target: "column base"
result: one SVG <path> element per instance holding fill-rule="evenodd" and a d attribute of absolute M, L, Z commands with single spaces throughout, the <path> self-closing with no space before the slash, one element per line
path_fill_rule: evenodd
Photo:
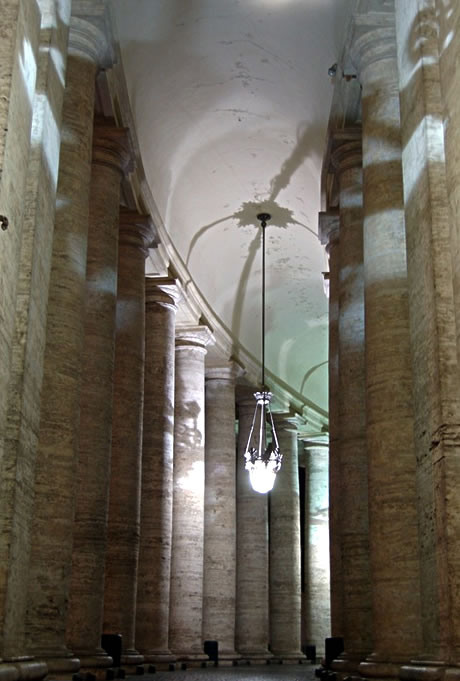
<path fill-rule="evenodd" d="M 80 659 L 75 656 L 66 647 L 56 649 L 43 649 L 37 648 L 32 651 L 36 660 L 45 664 L 48 668 L 48 675 L 50 679 L 55 679 L 58 675 L 60 679 L 72 678 L 70 677 L 80 670 Z"/>
<path fill-rule="evenodd" d="M 272 650 L 273 660 L 269 660 L 270 663 L 274 663 L 275 661 L 280 664 L 300 664 L 308 659 L 306 657 L 301 651 L 282 651 Z"/>
<path fill-rule="evenodd" d="M 388 660 L 380 659 L 376 656 L 372 655 L 359 664 L 359 672 L 363 677 L 372 679 L 374 681 L 379 681 L 398 680 L 401 667 L 407 665 L 408 659 L 394 660 Z"/>
<path fill-rule="evenodd" d="M 165 664 L 174 663 L 177 659 L 175 655 L 168 650 L 148 650 L 142 653 L 144 659 L 144 663 L 150 663 Z"/>
<path fill-rule="evenodd" d="M 369 654 L 370 653 L 347 653 L 345 652 L 331 662 L 331 669 L 339 675 L 348 676 L 357 675 L 355 676 L 360 676 L 360 664 L 365 661 Z"/>
<path fill-rule="evenodd" d="M 266 664 L 274 657 L 272 653 L 266 649 L 250 649 L 246 650 L 242 649 L 237 651 L 240 655 L 242 660 L 246 661 L 250 664 Z"/>
<path fill-rule="evenodd" d="M 80 661 L 80 671 L 90 672 L 90 671 L 108 668 L 113 666 L 113 659 L 102 649 L 97 649 L 93 651 L 89 650 L 77 650 L 76 648 L 75 653 L 78 657 Z"/>
<path fill-rule="evenodd" d="M 144 661 L 144 657 L 137 650 L 133 649 L 129 649 L 122 651 L 121 658 L 121 666 L 133 667 L 137 667 L 138 665 L 142 665 Z"/>
<path fill-rule="evenodd" d="M 48 666 L 44 662 L 36 660 L 32 658 L 17 658 L 19 659 L 8 661 L 3 660 L 0 664 L 0 681 L 33 681 L 43 679 L 48 673 Z"/>
<path fill-rule="evenodd" d="M 455 681 L 460 680 L 460 667 L 453 667 L 442 661 L 432 660 L 427 659 L 425 660 L 411 660 L 410 663 L 402 665 L 400 669 L 400 678 L 404 681 L 439 681 L 444 680 Z"/>
<path fill-rule="evenodd" d="M 239 654 L 234 651 L 228 650 L 219 651 L 218 658 L 218 666 L 232 666 L 236 665 L 241 658 Z"/>
<path fill-rule="evenodd" d="M 187 663 L 187 666 L 201 666 L 201 663 L 209 662 L 209 657 L 203 652 L 198 652 L 195 650 L 177 650 L 173 649 L 171 652 L 173 656 L 175 656 L 178 662 Z"/>

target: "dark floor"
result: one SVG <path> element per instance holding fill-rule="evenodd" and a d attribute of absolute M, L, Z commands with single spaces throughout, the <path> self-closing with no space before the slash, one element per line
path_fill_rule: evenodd
<path fill-rule="evenodd" d="M 173 681 L 237 681 L 241 680 L 246 681 L 315 681 L 315 665 L 301 665 L 274 665 L 225 667 L 217 668 L 213 667 L 205 668 L 193 668 L 183 671 L 159 671 L 154 674 L 146 674 L 140 677 L 127 677 L 127 681 Z"/>

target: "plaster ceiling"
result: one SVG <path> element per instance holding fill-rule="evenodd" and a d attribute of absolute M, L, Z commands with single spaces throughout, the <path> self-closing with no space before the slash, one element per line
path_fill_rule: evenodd
<path fill-rule="evenodd" d="M 347 0 L 115 0 L 114 9 L 128 91 L 147 181 L 166 229 L 193 281 L 235 341 L 235 352 L 241 344 L 251 354 L 260 358 L 260 313 L 261 269 L 260 226 L 255 217 L 262 210 L 273 214 L 267 230 L 266 359 L 267 370 L 307 402 L 327 411 L 327 368 L 328 304 L 321 275 L 328 265 L 317 235 L 318 213 L 320 209 L 320 175 L 333 83 L 327 68 L 337 61 L 344 18 L 347 8 Z"/>

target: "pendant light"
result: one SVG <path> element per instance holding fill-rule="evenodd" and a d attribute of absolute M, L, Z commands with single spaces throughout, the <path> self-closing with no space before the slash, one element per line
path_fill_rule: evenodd
<path fill-rule="evenodd" d="M 268 391 L 265 385 L 265 230 L 271 215 L 267 213 L 259 213 L 256 218 L 261 222 L 262 238 L 262 302 L 261 325 L 262 329 L 261 348 L 262 353 L 261 362 L 262 369 L 261 384 L 261 390 L 253 394 L 256 400 L 255 410 L 244 455 L 246 463 L 245 467 L 249 472 L 249 476 L 252 487 L 258 493 L 268 493 L 273 487 L 277 473 L 280 469 L 282 458 L 270 407 L 272 393 Z"/>

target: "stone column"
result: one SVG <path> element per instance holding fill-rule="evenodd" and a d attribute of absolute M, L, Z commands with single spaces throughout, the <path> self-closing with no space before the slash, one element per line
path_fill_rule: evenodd
<path fill-rule="evenodd" d="M 235 462 L 236 452 L 235 429 L 235 381 L 240 369 L 234 363 L 230 362 L 224 366 L 208 368 L 206 372 L 205 393 L 206 399 L 205 436 L 205 496 L 204 551 L 203 618 L 203 640 L 217 640 L 219 647 L 219 663 L 229 663 L 237 657 L 235 650 L 236 544 L 236 473 Z"/>
<path fill-rule="evenodd" d="M 281 452 L 283 456 L 281 468 L 277 474 L 275 483 L 270 495 L 270 582 L 270 633 L 271 651 L 275 656 L 286 662 L 297 662 L 304 657 L 301 651 L 301 569 L 299 471 L 296 419 L 285 415 L 275 415 L 274 419 Z"/>
<path fill-rule="evenodd" d="M 452 258 L 452 269 L 456 315 L 457 362 L 460 363 L 460 184 L 458 180 L 460 168 L 458 153 L 458 133 L 460 117 L 460 104 L 457 91 L 457 71 L 460 55 L 460 46 L 457 37 L 460 24 L 460 6 L 455 2 L 447 3 L 443 0 L 416 0 L 415 13 L 411 14 L 413 8 L 405 8 L 405 17 L 400 2 L 395 3 L 398 20 L 402 25 L 398 27 L 400 52 L 410 50 L 411 67 L 414 71 L 410 87 L 417 90 L 417 107 L 424 106 L 428 117 L 436 119 L 442 114 L 443 122 L 442 135 L 436 143 L 439 154 L 436 158 L 436 165 L 441 168 L 445 163 L 445 179 L 450 211 L 450 241 L 449 248 Z M 434 124 L 430 141 L 433 145 L 436 136 Z M 409 89 L 406 81 L 402 95 L 406 95 Z M 407 47 L 400 42 L 403 38 L 408 40 Z M 423 41 L 419 39 L 417 31 L 422 31 Z M 400 74 L 407 80 L 407 63 L 405 73 Z M 423 77 L 421 68 L 414 68 L 421 63 L 423 64 Z M 419 118 L 420 113 L 412 113 L 412 123 L 416 114 Z M 420 125 L 417 129 L 419 133 L 425 126 Z M 433 151 L 431 151 L 431 165 L 433 165 Z M 407 24 L 408 20 L 412 22 L 410 29 Z M 416 56 L 421 60 L 416 63 Z"/>
<path fill-rule="evenodd" d="M 313 441 L 307 441 L 304 448 L 305 474 L 305 517 L 304 540 L 305 549 L 304 556 L 305 590 L 305 598 L 307 605 L 304 615 L 306 619 L 304 623 L 308 643 L 316 645 L 316 656 L 322 658 L 325 653 L 325 638 L 330 636 L 330 582 L 329 559 L 329 524 L 328 520 L 329 500 L 328 460 L 329 456 L 327 444 Z"/>
<path fill-rule="evenodd" d="M 176 280 L 169 278 L 146 277 L 145 281 L 146 289 L 146 338 L 145 359 L 141 517 L 141 538 L 139 558 L 136 627 L 136 645 L 147 662 L 169 662 L 175 659 L 170 651 L 168 637 L 169 619 L 172 519 L 174 426 L 175 331 L 176 303 L 179 295 Z"/>
<path fill-rule="evenodd" d="M 449 214 L 450 187 L 446 177 L 444 136 L 445 130 L 444 100 L 440 85 L 438 41 L 436 3 L 432 1 L 405 3 L 398 0 L 396 6 L 401 115 L 401 130 L 407 248 L 412 361 L 414 370 L 415 449 L 417 458 L 423 626 L 423 656 L 403 670 L 404 678 L 427 678 L 446 673 L 441 667 L 447 663 L 450 667 L 449 677 L 458 679 L 460 647 L 460 576 L 458 568 L 460 557 L 459 543 L 450 539 L 458 533 L 460 519 L 459 480 L 460 380 L 456 342 L 455 275 L 452 257 L 456 250 L 456 226 Z M 458 153 L 458 129 L 455 143 L 452 138 L 454 127 L 450 118 L 446 141 L 454 144 L 456 158 Z M 432 669 L 437 660 L 440 668 Z M 452 69 L 453 80 L 458 79 Z"/>
<path fill-rule="evenodd" d="M 145 336 L 145 261 L 154 233 L 150 216 L 138 214 L 123 208 L 120 214 L 114 377 L 112 436 L 112 448 L 105 578 L 103 629 L 104 633 L 117 633 L 122 635 L 122 664 L 133 665 L 143 662 L 143 657 L 135 650 L 135 629 L 140 520 L 141 476 Z"/>
<path fill-rule="evenodd" d="M 353 48 L 362 88 L 364 231 L 365 332 L 366 368 L 366 406 L 369 500 L 369 527 L 373 610 L 374 654 L 360 666 L 362 675 L 398 677 L 400 664 L 410 659 L 421 647 L 420 585 L 412 395 L 412 376 L 410 351 L 406 252 L 401 159 L 399 100 L 393 13 L 381 13 L 379 29 L 365 25 L 366 15 L 360 25 L 360 35 L 356 37 Z"/>
<path fill-rule="evenodd" d="M 121 176 L 131 160 L 127 130 L 99 121 L 94 129 L 91 180 L 87 264 L 85 320 L 80 413 L 80 438 L 70 597 L 67 625 L 67 644 L 80 658 L 82 667 L 109 667 L 112 661 L 100 647 L 102 627 L 106 538 L 111 447 L 113 375 L 117 285 L 119 206 Z"/>
<path fill-rule="evenodd" d="M 340 210 L 340 245 L 338 340 L 339 368 L 338 392 L 335 396 L 339 414 L 341 496 L 339 502 L 340 509 L 343 604 L 343 634 L 345 651 L 333 665 L 334 669 L 346 672 L 356 671 L 359 664 L 372 650 L 372 601 L 369 559 L 368 475 L 366 439 L 366 403 L 365 380 L 364 326 L 363 228 L 361 131 L 344 130 L 340 135 L 332 154 L 332 163 L 338 178 Z"/>
<path fill-rule="evenodd" d="M 212 339 L 209 329 L 204 326 L 186 326 L 176 329 L 176 365 L 175 388 L 173 524 L 171 566 L 170 617 L 169 639 L 171 651 L 181 660 L 198 661 L 207 659 L 203 652 L 202 638 L 203 572 L 204 511 L 204 466 L 205 412 L 204 361 L 207 345 Z"/>
<path fill-rule="evenodd" d="M 84 305 L 86 289 L 86 265 L 92 132 L 94 105 L 95 77 L 105 44 L 104 36 L 92 24 L 72 18 L 67 63 L 54 237 L 49 297 L 39 437 L 35 486 L 34 531 L 29 578 L 27 633 L 30 648 L 36 656 L 46 660 L 52 673 L 70 673 L 80 666 L 66 646 L 65 635 L 71 569 L 78 449 L 80 386 L 84 323 Z"/>
<path fill-rule="evenodd" d="M 2 18 L 2 66 L 22 52 L 24 39 L 31 48 L 30 65 L 37 55 L 37 74 L 33 99 L 31 129 L 29 125 L 29 102 L 22 99 L 26 94 L 15 80 L 19 73 L 16 66 L 13 73 L 5 67 L 2 72 L 2 92 L 6 93 L 4 78 L 12 77 L 11 96 L 2 98 L 1 110 L 6 102 L 10 103 L 9 118 L 1 128 L 2 135 L 8 130 L 7 148 L 0 193 L 0 210 L 10 217 L 12 230 L 9 241 L 8 230 L 0 234 L 1 252 L 2 291 L 0 298 L 1 337 L 0 402 L 6 406 L 6 428 L 3 407 L 0 406 L 0 562 L 0 658 L 10 662 L 4 666 L 0 664 L 0 677 L 41 678 L 47 671 L 46 664 L 28 660 L 25 639 L 27 589 L 33 522 L 33 493 L 40 413 L 40 403 L 46 333 L 46 319 L 56 196 L 56 183 L 59 158 L 60 130 L 64 85 L 60 80 L 65 69 L 71 1 L 40 0 L 39 4 L 41 13 L 40 24 L 35 3 L 17 3 L 19 12 L 17 25 L 20 37 L 14 49 L 6 39 L 10 17 L 4 10 Z M 24 216 L 21 233 L 21 217 L 10 213 L 15 202 Z M 15 244 L 21 248 L 18 260 L 9 249 Z M 9 322 L 15 322 L 15 336 L 9 337 Z M 36 39 L 40 28 L 40 50 L 36 56 Z M 12 341 L 11 356 L 3 344 Z M 14 310 L 12 287 L 17 285 Z M 30 141 L 30 153 L 26 163 L 25 151 Z M 3 194 L 8 185 L 8 203 Z M 18 280 L 13 270 L 19 264 Z M 22 108 L 19 116 L 16 110 L 17 106 Z M 52 115 L 56 124 L 50 125 Z"/>
<path fill-rule="evenodd" d="M 254 492 L 249 481 L 249 475 L 245 468 L 244 453 L 256 405 L 255 399 L 252 394 L 238 399 L 238 447 L 237 470 L 237 538 L 236 625 L 236 650 L 243 658 L 255 662 L 259 661 L 263 663 L 273 655 L 268 651 L 269 633 L 269 593 L 268 516 L 267 495 Z"/>
<path fill-rule="evenodd" d="M 329 435 L 330 439 L 329 448 L 329 528 L 331 609 L 331 630 L 332 636 L 342 636 L 344 624 L 343 599 L 343 580 L 341 534 L 341 475 L 339 421 L 339 364 L 338 341 L 339 299 L 339 282 L 340 250 L 339 231 L 340 221 L 337 211 L 319 213 L 319 232 L 321 243 L 325 245 L 329 258 Z"/>
<path fill-rule="evenodd" d="M 40 42 L 40 13 L 37 1 L 12 0 L 2 7 L 2 37 L 0 49 L 0 62 L 2 66 L 0 77 L 0 164 L 2 180 L 0 186 L 0 235 L 1 239 L 0 256 L 0 269 L 2 276 L 0 303 L 1 332 L 0 339 L 0 467 L 3 467 L 5 429 L 7 425 L 8 396 L 16 318 L 16 301 L 25 203 L 24 199 L 28 174 L 29 155 L 31 147 L 31 131 Z M 8 541 L 4 549 L 0 543 L 0 550 L 7 561 Z M 24 45 L 27 45 L 27 68 L 24 62 Z M 5 587 L 0 582 L 0 599 Z"/>

